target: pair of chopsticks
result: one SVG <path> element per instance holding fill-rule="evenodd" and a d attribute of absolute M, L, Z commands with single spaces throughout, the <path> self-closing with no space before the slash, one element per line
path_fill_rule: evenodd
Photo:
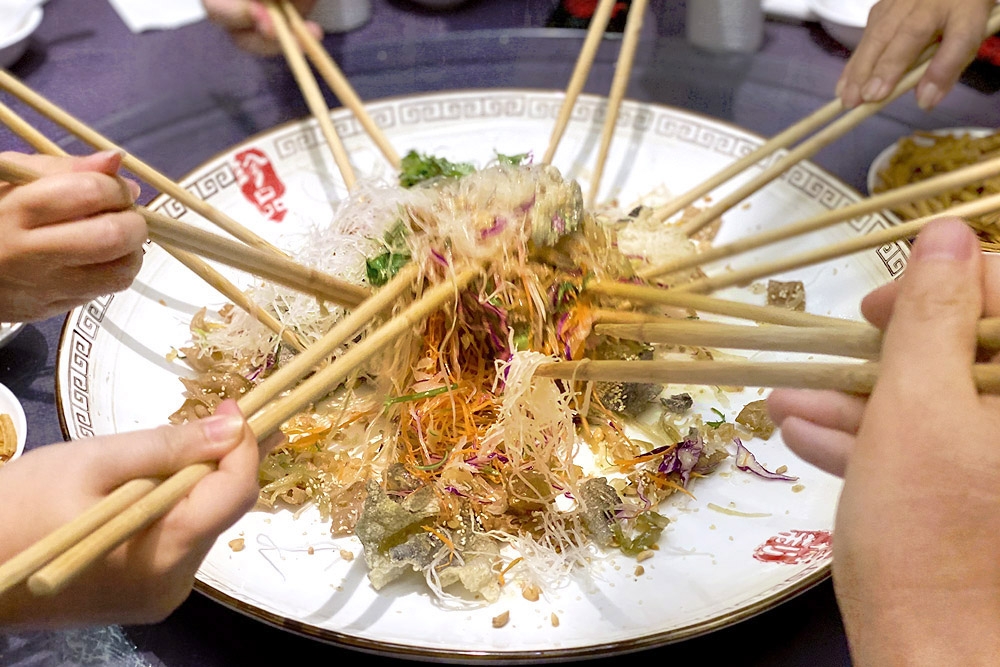
<path fill-rule="evenodd" d="M 652 286 L 626 283 L 604 279 L 599 279 L 585 283 L 583 293 L 628 301 L 632 301 L 708 313 L 753 321 L 759 323 L 783 325 L 793 327 L 811 327 L 824 328 L 834 336 L 846 329 L 871 328 L 867 324 L 858 321 L 820 315 L 774 306 L 762 306 Z"/>
<path fill-rule="evenodd" d="M 870 360 L 877 359 L 881 351 L 882 333 L 877 328 L 864 324 L 831 332 L 830 327 L 820 326 L 797 327 L 762 325 L 758 326 L 729 324 L 702 320 L 683 320 L 661 317 L 638 323 L 598 323 L 594 329 L 595 334 L 649 343 L 760 351 L 770 351 L 828 355 Z M 978 349 L 994 353 L 1000 350 L 1000 317 L 982 318 L 977 325 Z"/>
<path fill-rule="evenodd" d="M 361 303 L 370 294 L 366 288 L 334 278 L 317 270 L 298 264 L 285 256 L 254 248 L 181 222 L 141 206 L 133 206 L 147 221 L 149 237 L 162 245 L 213 260 L 345 307 L 354 307 Z M 0 179 L 13 184 L 23 184 L 39 179 L 39 174 L 7 160 L 0 160 Z"/>
<path fill-rule="evenodd" d="M 630 77 L 648 0 L 634 0 L 629 7 L 620 50 L 606 106 L 599 150 L 592 176 L 587 198 L 587 206 L 592 208 L 596 200 L 619 113 Z M 547 165 L 551 163 L 566 128 L 576 102 L 589 74 L 599 45 L 609 23 L 616 5 L 616 0 L 600 0 L 592 16 L 582 48 L 575 65 L 542 162 Z"/>
<path fill-rule="evenodd" d="M 461 271 L 451 280 L 437 284 L 327 365 L 317 369 L 339 346 L 350 339 L 411 290 L 418 277 L 418 267 L 412 264 L 403 269 L 383 288 L 340 321 L 321 339 L 293 358 L 239 400 L 239 406 L 259 442 L 278 431 L 282 423 L 328 393 L 375 356 L 380 351 L 411 331 L 431 314 L 449 302 L 481 272 L 477 267 Z M 24 581 L 32 593 L 45 596 L 56 594 L 99 558 L 163 515 L 191 490 L 197 482 L 216 468 L 215 463 L 205 462 L 186 466 L 165 480 L 143 479 L 127 482 L 75 519 L 56 530 L 0 566 L 0 594 Z M 287 394 L 278 396 L 293 386 Z"/>
<path fill-rule="evenodd" d="M 916 65 L 900 81 L 892 93 L 884 101 L 861 104 L 844 115 L 764 168 L 760 174 L 683 224 L 682 229 L 689 237 L 713 222 L 726 212 L 786 171 L 796 163 L 811 156 L 916 86 L 928 67 L 931 56 L 937 51 L 939 44 L 933 44 L 921 54 Z M 749 153 L 705 181 L 656 209 L 654 215 L 656 220 L 665 221 L 700 198 L 724 184 L 750 167 L 761 162 L 773 154 L 804 138 L 818 128 L 831 121 L 844 111 L 842 103 L 836 99 L 768 141 L 756 150 Z M 992 34 L 1000 29 L 1000 6 L 993 8 L 984 34 Z M 647 272 L 652 275 L 661 275 L 661 271 L 655 268 Z"/>
<path fill-rule="evenodd" d="M 391 165 L 397 170 L 400 166 L 400 158 L 381 130 L 368 113 L 360 99 L 332 58 L 324 48 L 308 31 L 303 18 L 294 6 L 286 0 L 265 0 L 264 4 L 274 25 L 276 34 L 285 57 L 302 94 L 328 145 L 348 190 L 354 189 L 357 179 L 347 153 L 332 121 L 330 111 L 306 60 L 307 56 L 343 104 L 351 111 Z"/>
<path fill-rule="evenodd" d="M 540 365 L 536 370 L 536 376 L 571 381 L 591 381 L 785 388 L 834 390 L 858 394 L 870 394 L 874 387 L 879 373 L 879 362 L 859 363 L 688 361 L 583 361 L 551 362 Z M 1000 364 L 978 363 L 971 368 L 978 391 L 986 393 L 1000 393 Z"/>
<path fill-rule="evenodd" d="M 915 201 L 977 182 L 1000 173 L 1000 157 L 989 160 L 863 199 L 857 202 L 787 225 L 736 240 L 726 244 L 711 247 L 653 268 L 648 267 L 639 271 L 639 275 L 649 280 L 683 270 L 688 270 L 795 237 L 911 201 Z M 930 221 L 946 215 L 970 218 L 1000 209 L 1000 195 L 994 194 L 952 206 L 934 214 L 857 236 L 835 244 L 776 259 L 757 265 L 739 269 L 729 268 L 722 273 L 675 285 L 670 289 L 697 292 L 708 292 L 735 285 L 745 285 L 755 279 L 814 264 L 915 236 Z"/>
<path fill-rule="evenodd" d="M 871 392 L 878 377 L 882 332 L 867 324 L 857 323 L 858 327 L 833 330 L 826 326 L 795 327 L 735 325 L 715 322 L 680 320 L 665 317 L 637 323 L 599 324 L 595 326 L 595 334 L 651 343 L 762 351 L 773 351 L 828 355 L 875 361 L 864 363 L 717 361 L 600 361 L 589 360 L 541 364 L 536 372 L 537 376 L 574 381 L 592 381 L 824 389 L 866 394 Z M 977 327 L 978 349 L 995 353 L 1000 350 L 1000 318 L 982 318 Z M 973 374 L 978 390 L 988 393 L 1000 393 L 1000 364 L 973 364 Z"/>

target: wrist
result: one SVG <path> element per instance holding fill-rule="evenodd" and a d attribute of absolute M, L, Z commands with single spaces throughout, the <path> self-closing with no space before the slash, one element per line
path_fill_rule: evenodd
<path fill-rule="evenodd" d="M 898 589 L 890 590 L 884 586 L 870 589 L 861 595 L 846 592 L 835 580 L 835 586 L 853 661 L 857 665 L 940 665 L 944 664 L 993 665 L 1000 654 L 1000 589 L 989 586 L 973 590 Z"/>

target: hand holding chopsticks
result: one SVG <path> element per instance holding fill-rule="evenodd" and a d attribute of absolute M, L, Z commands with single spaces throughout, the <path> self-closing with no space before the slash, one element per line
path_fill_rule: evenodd
<path fill-rule="evenodd" d="M 4 539 L 0 545 L 0 562 L 7 573 L 24 563 L 22 556 L 34 548 L 28 545 L 56 538 L 70 545 L 109 518 L 98 500 L 117 487 L 112 496 L 138 498 L 156 486 L 156 478 L 186 464 L 202 460 L 218 461 L 218 472 L 205 479 L 168 518 L 109 557 L 58 598 L 35 597 L 25 586 L 6 588 L 0 595 L 0 623 L 6 628 L 98 624 L 112 622 L 146 623 L 161 620 L 187 597 L 200 563 L 219 535 L 251 506 L 257 496 L 258 444 L 232 402 L 220 406 L 215 419 L 182 426 L 132 432 L 43 447 L 0 469 L 0 493 L 4 500 L 0 509 L 0 524 L 4 529 Z M 82 510 L 75 522 L 66 522 Z"/>
<path fill-rule="evenodd" d="M 922 79 L 938 46 L 936 42 L 922 52 L 913 68 L 888 92 L 877 101 L 867 102 L 848 111 L 835 120 L 845 109 L 839 99 L 834 100 L 749 153 L 715 175 L 657 208 L 655 215 L 658 220 L 666 220 L 697 200 L 742 173 L 755 164 L 763 165 L 760 173 L 685 222 L 682 229 L 691 236 L 718 219 L 726 212 L 769 183 L 800 161 L 810 157 L 911 89 Z M 986 35 L 1000 30 L 1000 7 L 994 7 L 986 27 Z M 788 148 L 828 122 L 831 124 L 792 148 Z M 766 165 L 765 159 L 781 150 L 788 150 Z"/>
<path fill-rule="evenodd" d="M 146 220 L 150 238 L 177 249 L 216 261 L 334 303 L 349 307 L 354 307 L 367 297 L 368 289 L 332 277 L 317 270 L 300 265 L 284 256 L 253 248 L 175 220 L 155 211 L 136 205 L 134 209 Z M 40 175 L 31 170 L 9 161 L 0 161 L 0 179 L 16 185 L 36 181 Z"/>
<path fill-rule="evenodd" d="M 299 384 L 287 395 L 278 397 L 336 348 L 394 302 L 412 283 L 415 276 L 412 269 L 405 269 L 375 297 L 345 319 L 312 348 L 293 360 L 286 370 L 275 373 L 239 401 L 240 410 L 247 414 L 250 428 L 260 441 L 277 431 L 284 421 L 330 391 L 382 349 L 406 333 L 451 299 L 479 274 L 477 269 L 469 269 L 435 286 L 364 340 Z M 50 595 L 57 593 L 77 575 L 106 553 L 165 513 L 196 484 L 215 469 L 212 463 L 196 463 L 185 467 L 150 490 L 148 480 L 130 483 L 91 509 L 83 516 L 0 567 L 0 592 L 31 576 L 27 584 L 35 594 Z"/>
<path fill-rule="evenodd" d="M 134 197 L 126 183 L 114 176 L 121 164 L 120 156 L 112 153 L 99 153 L 83 158 L 54 159 L 37 156 L 24 156 L 15 158 L 52 174 L 44 182 L 22 189 L 0 184 L 0 236 L 3 240 L 3 252 L 0 261 L 0 303 L 5 321 L 37 321 L 61 314 L 100 295 L 126 289 L 141 267 L 147 225 L 140 216 L 129 210 Z"/>

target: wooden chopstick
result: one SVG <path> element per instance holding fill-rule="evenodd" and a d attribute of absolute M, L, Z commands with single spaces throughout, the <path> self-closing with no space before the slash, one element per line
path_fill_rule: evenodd
<path fill-rule="evenodd" d="M 371 294 L 366 287 L 340 280 L 316 269 L 299 264 L 288 258 L 247 246 L 193 226 L 178 221 L 157 212 L 137 206 L 136 210 L 145 217 L 150 238 L 160 244 L 166 243 L 171 246 L 224 264 L 293 289 L 348 308 L 355 307 Z"/>
<path fill-rule="evenodd" d="M 63 588 L 77 574 L 133 534 L 151 523 L 164 514 L 189 492 L 196 483 L 218 467 L 215 463 L 204 462 L 188 465 L 156 485 L 153 489 L 133 502 L 71 546 L 57 554 L 44 554 L 47 563 L 28 577 L 28 588 L 35 595 L 53 595 Z M 75 526 L 75 519 L 63 527 Z M 118 541 L 116 537 L 124 532 L 124 537 Z"/>
<path fill-rule="evenodd" d="M 389 345 L 398 338 L 405 335 L 430 315 L 440 309 L 448 300 L 457 298 L 458 293 L 480 274 L 480 268 L 471 268 L 459 272 L 454 278 L 435 285 L 428 289 L 423 296 L 366 337 L 364 341 L 349 349 L 335 361 L 298 385 L 291 393 L 268 403 L 255 413 L 250 420 L 255 433 L 265 436 L 270 434 L 305 405 L 322 397 L 334 386 L 371 358 L 377 350 Z"/>
<path fill-rule="evenodd" d="M 542 163 L 551 164 L 579 96 L 587 80 L 599 46 L 604 36 L 618 0 L 600 0 L 590 21 L 585 39 L 566 90 Z"/>
<path fill-rule="evenodd" d="M 282 0 L 281 7 L 288 18 L 291 29 L 298 40 L 306 55 L 337 97 L 353 114 L 392 167 L 396 169 L 400 168 L 400 158 L 382 130 L 368 112 L 363 103 L 339 67 L 321 43 L 309 32 L 301 15 L 292 3 Z"/>
<path fill-rule="evenodd" d="M 123 155 L 123 166 L 137 176 L 178 201 L 236 238 L 253 247 L 280 255 L 286 255 L 283 251 L 184 188 L 147 164 L 143 162 L 35 92 L 5 71 L 0 68 L 0 87 L 79 138 L 97 149 L 120 151 Z"/>
<path fill-rule="evenodd" d="M 849 329 L 832 334 L 829 327 L 793 327 L 770 325 L 737 325 L 699 320 L 673 320 L 656 323 L 617 324 L 598 324 L 594 330 L 596 334 L 649 343 L 705 347 L 820 354 L 865 359 L 877 359 L 881 347 L 881 332 L 874 327 Z"/>
<path fill-rule="evenodd" d="M 762 306 L 732 301 L 656 287 L 624 283 L 602 279 L 585 283 L 584 292 L 625 299 L 689 309 L 764 323 L 803 327 L 824 327 L 831 331 L 839 331 L 843 329 L 870 326 L 863 322 L 819 315 L 773 306 Z"/>
<path fill-rule="evenodd" d="M 265 405 L 247 420 L 259 441 L 276 432 L 283 422 L 328 392 L 385 347 L 406 333 L 450 299 L 481 273 L 476 267 L 460 272 L 453 280 L 443 282 L 428 289 L 424 295 L 362 341 L 300 384 L 288 394 Z M 48 596 L 58 593 L 74 578 L 96 560 L 165 513 L 201 479 L 217 467 L 212 463 L 199 463 L 184 467 L 133 504 L 71 547 L 59 553 L 53 553 L 47 563 L 28 577 L 28 587 L 35 595 Z M 251 392 L 239 400 L 241 409 L 255 392 Z"/>
<path fill-rule="evenodd" d="M 635 324 L 647 322 L 658 323 L 665 320 L 686 319 L 691 318 L 691 310 L 680 307 L 665 307 L 661 306 L 656 313 L 652 313 L 622 309 L 596 308 L 592 311 L 593 324 Z"/>
<path fill-rule="evenodd" d="M 845 110 L 839 98 L 828 103 L 808 116 L 768 140 L 758 148 L 743 156 L 701 183 L 654 209 L 653 219 L 658 222 L 664 222 L 696 201 L 774 153 L 798 141 L 835 118 Z"/>
<path fill-rule="evenodd" d="M 879 372 L 879 363 L 742 362 L 708 361 L 704 362 L 638 361 L 585 361 L 555 362 L 540 365 L 536 371 L 537 376 L 579 381 L 594 381 L 708 385 L 826 389 L 862 394 L 871 393 Z M 973 375 L 977 389 L 986 393 L 1000 393 L 1000 364 L 973 364 Z"/>
<path fill-rule="evenodd" d="M 828 327 L 799 327 L 735 325 L 709 321 L 662 318 L 656 322 L 645 322 L 626 324 L 597 324 L 593 330 L 597 334 L 650 343 L 735 349 L 820 354 L 872 360 L 879 358 L 883 333 L 874 327 L 845 330 L 832 335 Z M 980 349 L 990 351 L 1000 350 L 1000 317 L 981 319 L 976 330 Z"/>
<path fill-rule="evenodd" d="M 346 307 L 353 307 L 362 302 L 371 293 L 366 288 L 334 278 L 315 269 L 298 264 L 285 256 L 260 250 L 181 222 L 141 206 L 132 207 L 145 218 L 150 238 L 158 243 L 218 261 L 229 266 Z M 38 174 L 10 161 L 0 160 L 0 179 L 13 183 L 24 183 L 37 180 Z"/>
<path fill-rule="evenodd" d="M 591 381 L 752 387 L 822 389 L 861 394 L 869 394 L 873 389 L 879 373 L 879 362 L 824 363 L 820 362 L 740 362 L 718 361 L 603 361 L 584 360 L 551 362 L 540 365 L 535 372 L 536 376 L 573 381 Z M 973 364 L 972 369 L 976 388 L 985 393 L 1000 393 L 1000 364 Z"/>
<path fill-rule="evenodd" d="M 846 206 L 826 211 L 813 217 L 714 247 L 655 266 L 646 267 L 636 272 L 639 276 L 648 280 L 681 270 L 689 269 L 715 261 L 732 257 L 741 253 L 850 220 L 875 212 L 893 208 L 901 204 L 919 200 L 944 192 L 961 187 L 1000 173 L 1000 156 L 981 163 L 971 165 L 862 199 Z"/>
<path fill-rule="evenodd" d="M 52 559 L 53 555 L 67 550 L 156 488 L 158 480 L 146 478 L 126 482 L 96 504 L 0 565 L 0 595 L 21 582 Z"/>
<path fill-rule="evenodd" d="M 299 43 L 293 34 L 286 15 L 274 0 L 264 0 L 264 4 L 273 22 L 278 39 L 285 57 L 307 104 L 330 148 L 335 162 L 348 189 L 353 190 L 356 184 L 356 176 L 348 155 L 333 124 L 328 106 L 303 54 Z"/>
<path fill-rule="evenodd" d="M 932 220 L 947 216 L 969 218 L 1000 210 L 1000 193 L 950 207 L 944 211 L 848 239 L 838 243 L 774 260 L 742 269 L 733 269 L 718 275 L 699 279 L 671 287 L 670 291 L 705 293 L 735 285 L 745 285 L 756 279 L 819 263 L 904 239 L 915 237 L 923 227 Z"/>
<path fill-rule="evenodd" d="M 241 400 L 240 405 L 245 414 L 255 414 L 282 392 L 288 389 L 324 360 L 332 355 L 336 349 L 377 318 L 385 310 L 399 301 L 404 292 L 411 290 L 419 275 L 419 268 L 416 263 L 411 262 L 405 266 L 384 286 L 354 309 L 349 312 L 318 340 L 304 351 L 281 365 Z"/>
<path fill-rule="evenodd" d="M 681 230 L 689 236 L 694 234 L 713 222 L 739 203 L 778 177 L 796 163 L 811 156 L 916 86 L 930 64 L 928 60 L 918 64 L 905 75 L 886 99 L 879 102 L 864 103 L 853 109 L 796 147 L 764 169 L 758 175 L 723 198 L 716 204 L 693 217 L 682 225 Z M 988 21 L 986 34 L 992 34 L 1000 29 L 1000 8 L 994 8 Z"/>
<path fill-rule="evenodd" d="M 617 122 L 621 105 L 631 76 L 633 62 L 639 39 L 648 0 L 634 0 L 629 7 L 620 51 L 606 107 L 601 139 L 597 160 L 593 172 L 587 198 L 587 207 L 593 207 L 597 198 L 607 158 Z"/>
<path fill-rule="evenodd" d="M 169 244 L 158 244 L 169 254 L 229 300 L 279 336 L 281 340 L 300 353 L 306 349 L 305 344 L 294 330 L 282 324 L 279 320 L 253 300 L 248 295 L 197 255 L 179 249 Z"/>

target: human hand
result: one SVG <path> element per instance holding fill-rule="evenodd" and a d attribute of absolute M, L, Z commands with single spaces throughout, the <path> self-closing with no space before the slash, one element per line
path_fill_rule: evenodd
<path fill-rule="evenodd" d="M 843 477 L 867 404 L 867 398 L 833 391 L 776 389 L 768 397 L 768 409 L 773 421 L 781 427 L 783 440 L 796 455 L 830 473 Z M 861 301 L 861 311 L 866 320 L 884 332 L 893 313 L 893 308 L 902 282 L 895 281 L 876 289 Z M 987 288 L 984 294 L 984 316 L 1000 316 L 1000 255 L 988 254 L 983 257 L 983 283 Z"/>
<path fill-rule="evenodd" d="M 209 20 L 219 25 L 226 30 L 239 47 L 249 52 L 261 55 L 274 55 L 282 52 L 277 38 L 272 20 L 263 2 L 259 0 L 202 0 Z M 289 0 L 304 18 L 313 8 L 318 0 Z M 319 25 L 311 21 L 306 21 L 305 25 L 317 40 L 322 37 L 322 30 Z"/>
<path fill-rule="evenodd" d="M 252 507 L 258 495 L 257 473 L 262 455 L 277 441 L 271 438 L 260 447 L 234 401 L 222 402 L 213 416 L 185 424 L 49 445 L 29 451 L 0 469 L 0 563 L 9 558 L 89 508 L 127 480 L 149 477 L 166 477 L 192 462 L 218 461 L 218 470 L 208 474 L 168 513 L 84 571 L 53 598 L 32 596 L 24 583 L 0 595 L 0 626 L 51 627 L 119 623 L 148 623 L 162 620 L 186 599 L 193 585 L 195 572 L 219 534 Z"/>
<path fill-rule="evenodd" d="M 824 456 L 839 450 L 845 479 L 836 517 L 833 568 L 834 585 L 856 664 L 989 664 L 1000 651 L 1000 560 L 1000 451 L 994 439 L 1000 428 L 1000 396 L 978 395 L 970 369 L 977 355 L 976 326 L 979 317 L 1000 315 L 1000 268 L 995 258 L 982 256 L 975 234 L 958 218 L 933 221 L 920 233 L 904 275 L 894 286 L 875 292 L 862 303 L 866 317 L 885 330 L 878 381 L 867 402 L 857 397 L 819 409 L 818 394 L 775 391 L 768 403 L 789 447 L 808 458 L 814 445 Z"/>
<path fill-rule="evenodd" d="M 915 94 L 919 106 L 926 110 L 935 107 L 952 88 L 967 65 L 972 62 L 986 34 L 985 28 L 994 0 L 880 0 L 872 9 L 861 41 L 849 60 L 838 81 L 836 94 L 849 109 L 863 102 L 877 102 L 886 98 L 925 48 L 940 39 L 940 46 L 916 87 Z"/>
<path fill-rule="evenodd" d="M 6 321 L 29 321 L 40 320 L 69 310 L 98 296 L 127 289 L 140 269 L 147 232 L 145 221 L 139 213 L 130 209 L 138 193 L 138 184 L 115 176 L 121 164 L 121 155 L 115 152 L 103 152 L 83 157 L 55 157 L 4 152 L 0 157 L 42 174 L 38 181 L 16 186 L 0 183 L 0 316 Z"/>

